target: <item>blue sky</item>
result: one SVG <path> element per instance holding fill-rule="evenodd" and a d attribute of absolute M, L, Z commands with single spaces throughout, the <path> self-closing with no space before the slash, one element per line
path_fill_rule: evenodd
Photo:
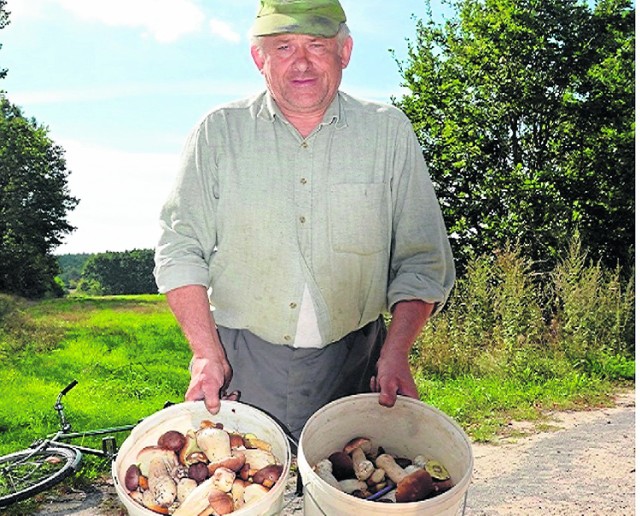
<path fill-rule="evenodd" d="M 105 252 L 154 247 L 159 231 L 157 220 L 161 206 L 173 182 L 182 145 L 192 127 L 213 106 L 263 90 L 263 81 L 249 55 L 248 31 L 257 8 L 257 0 L 39 0 L 8 0 L 6 8 L 11 12 L 9 25 L 0 32 L 0 67 L 10 71 L 0 85 L 12 102 L 22 107 L 26 115 L 49 127 L 51 138 L 66 150 L 70 190 L 81 202 L 68 218 L 77 229 L 55 253 Z M 416 23 L 412 15 L 423 17 L 426 10 L 425 0 L 342 0 L 355 43 L 351 63 L 345 72 L 342 89 L 362 98 L 387 102 L 392 95 L 401 95 L 401 78 L 389 49 L 405 58 L 408 38 L 414 40 Z M 436 0 L 431 3 L 435 14 L 443 12 Z"/>

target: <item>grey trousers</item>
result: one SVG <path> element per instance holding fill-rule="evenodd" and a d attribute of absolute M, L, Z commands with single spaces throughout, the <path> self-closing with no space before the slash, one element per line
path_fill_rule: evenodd
<path fill-rule="evenodd" d="M 240 391 L 240 401 L 261 409 L 275 419 L 289 431 L 297 441 L 306 422 L 313 413 L 329 402 L 344 396 L 369 391 L 370 378 L 375 374 L 375 368 L 386 333 L 384 322 L 381 317 L 324 348 L 294 348 L 287 346 L 270 344 L 248 331 L 218 327 L 219 334 L 234 374 L 227 392 Z"/>

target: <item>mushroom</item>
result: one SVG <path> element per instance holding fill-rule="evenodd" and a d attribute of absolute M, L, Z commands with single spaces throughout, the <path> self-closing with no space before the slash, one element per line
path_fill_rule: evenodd
<path fill-rule="evenodd" d="M 236 477 L 235 473 L 231 470 L 225 467 L 221 467 L 216 469 L 212 476 L 213 485 L 216 489 L 225 493 L 230 492 L 234 481 Z"/>
<path fill-rule="evenodd" d="M 171 471 L 174 467 L 178 465 L 178 460 L 176 455 L 173 451 L 164 449 L 157 446 L 148 446 L 140 450 L 137 455 L 136 458 L 141 475 L 148 477 L 149 467 L 151 461 L 155 458 L 161 459 L 164 464 L 167 471 Z"/>
<path fill-rule="evenodd" d="M 223 459 L 216 463 L 209 463 L 208 466 L 209 475 L 213 475 L 213 474 L 218 468 L 223 467 L 231 470 L 237 473 L 245 465 L 246 459 L 244 451 L 237 450 L 233 450 L 231 455 Z"/>
<path fill-rule="evenodd" d="M 235 478 L 231 491 L 231 495 L 233 500 L 234 505 L 234 509 L 237 510 L 243 507 L 245 503 L 244 496 L 245 488 L 250 484 L 240 478 Z"/>
<path fill-rule="evenodd" d="M 215 515 L 224 515 L 232 513 L 234 510 L 234 504 L 231 495 L 225 492 L 215 489 L 210 492 L 208 497 L 209 505 L 213 508 Z"/>
<path fill-rule="evenodd" d="M 257 471 L 253 476 L 253 482 L 260 484 L 269 489 L 277 482 L 282 474 L 283 470 L 283 466 L 278 464 L 271 464 Z"/>
<path fill-rule="evenodd" d="M 348 454 L 351 455 L 354 450 L 358 448 L 362 449 L 365 454 L 370 452 L 372 447 L 371 440 L 367 438 L 361 437 L 356 437 L 350 441 L 344 446 L 343 451 Z"/>
<path fill-rule="evenodd" d="M 356 479 L 346 479 L 338 482 L 339 488 L 342 491 L 346 493 L 351 494 L 357 491 L 364 492 L 368 490 L 368 485 L 363 481 Z"/>
<path fill-rule="evenodd" d="M 171 430 L 162 434 L 158 439 L 157 443 L 159 447 L 170 450 L 174 452 L 179 452 L 183 447 L 186 441 L 186 437 L 180 432 L 175 430 Z"/>
<path fill-rule="evenodd" d="M 247 485 L 244 492 L 244 500 L 245 506 L 252 504 L 257 502 L 269 493 L 268 489 L 260 484 L 252 483 Z"/>
<path fill-rule="evenodd" d="M 360 447 L 356 447 L 351 454 L 352 459 L 353 463 L 353 469 L 358 480 L 364 481 L 368 479 L 374 471 L 375 467 L 373 463 L 366 458 L 364 450 Z"/>
<path fill-rule="evenodd" d="M 150 461 L 148 473 L 149 490 L 157 504 L 162 507 L 168 507 L 175 501 L 177 494 L 177 487 L 176 483 L 170 475 L 163 458 L 158 455 Z"/>
<path fill-rule="evenodd" d="M 177 493 L 176 500 L 178 503 L 182 503 L 194 489 L 198 486 L 198 482 L 191 478 L 181 478 L 177 484 Z"/>
<path fill-rule="evenodd" d="M 317 463 L 314 469 L 315 473 L 323 480 L 328 484 L 333 487 L 337 489 L 341 490 L 338 480 L 335 477 L 332 472 L 332 464 L 328 459 L 324 459 Z"/>
<path fill-rule="evenodd" d="M 199 515 L 209 507 L 210 507 L 209 498 L 208 500 L 209 494 L 213 489 L 213 478 L 208 478 L 192 491 L 188 495 L 173 514 L 173 516 L 190 516 Z"/>
<path fill-rule="evenodd" d="M 141 474 L 139 467 L 135 464 L 131 464 L 125 472 L 124 481 L 125 486 L 128 491 L 135 491 L 139 486 L 139 481 Z"/>
<path fill-rule="evenodd" d="M 396 501 L 400 503 L 417 501 L 426 499 L 430 495 L 433 490 L 433 482 L 431 476 L 423 469 L 419 469 L 412 473 L 408 473 L 396 463 L 395 458 L 388 454 L 382 454 L 376 458 L 376 465 L 380 468 L 384 469 L 389 479 L 396 484 Z"/>
<path fill-rule="evenodd" d="M 274 455 L 270 452 L 265 450 L 259 449 L 247 449 L 242 451 L 245 456 L 245 462 L 250 465 L 250 469 L 257 471 L 269 465 L 278 463 L 278 461 Z"/>
<path fill-rule="evenodd" d="M 155 499 L 154 496 L 150 490 L 146 490 L 142 492 L 141 501 L 143 506 L 149 509 L 154 512 L 161 514 L 168 514 L 169 512 L 168 508 L 163 506 L 159 505 Z"/>
<path fill-rule="evenodd" d="M 353 478 L 354 472 L 353 461 L 350 455 L 342 450 L 331 454 L 328 458 L 332 465 L 332 471 L 335 477 L 340 481 L 349 478 Z"/>
<path fill-rule="evenodd" d="M 210 476 L 209 470 L 207 464 L 203 462 L 195 462 L 189 466 L 188 471 L 188 477 L 194 480 L 198 483 L 200 483 Z"/>
<path fill-rule="evenodd" d="M 271 444 L 263 440 L 258 438 L 257 436 L 253 434 L 248 433 L 243 436 L 243 440 L 244 446 L 248 449 L 260 449 L 271 452 L 272 448 Z"/>
<path fill-rule="evenodd" d="M 205 454 L 209 462 L 215 464 L 220 462 L 231 456 L 231 450 L 229 434 L 225 431 L 214 426 L 206 426 L 197 431 L 195 435 L 197 445 Z"/>
<path fill-rule="evenodd" d="M 179 460 L 183 465 L 188 466 L 196 462 L 206 462 L 207 460 L 206 456 L 200 449 L 197 444 L 195 432 L 190 428 L 184 435 L 185 441 L 183 446 L 178 453 Z"/>

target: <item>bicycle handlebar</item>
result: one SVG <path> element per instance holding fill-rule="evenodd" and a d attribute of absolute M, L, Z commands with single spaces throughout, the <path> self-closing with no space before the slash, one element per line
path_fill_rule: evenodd
<path fill-rule="evenodd" d="M 74 379 L 74 380 L 61 391 L 59 397 L 60 398 L 65 395 L 78 384 L 78 381 Z"/>

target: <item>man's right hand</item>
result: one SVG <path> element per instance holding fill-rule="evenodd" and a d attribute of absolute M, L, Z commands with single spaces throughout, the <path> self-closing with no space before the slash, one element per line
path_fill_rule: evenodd
<path fill-rule="evenodd" d="M 191 380 L 185 395 L 186 401 L 195 401 L 204 400 L 206 408 L 213 414 L 217 414 L 220 409 L 220 398 L 224 399 L 237 400 L 240 394 L 235 392 L 227 395 L 226 390 L 232 378 L 232 369 L 225 358 L 219 359 L 194 357 L 191 364 Z"/>

